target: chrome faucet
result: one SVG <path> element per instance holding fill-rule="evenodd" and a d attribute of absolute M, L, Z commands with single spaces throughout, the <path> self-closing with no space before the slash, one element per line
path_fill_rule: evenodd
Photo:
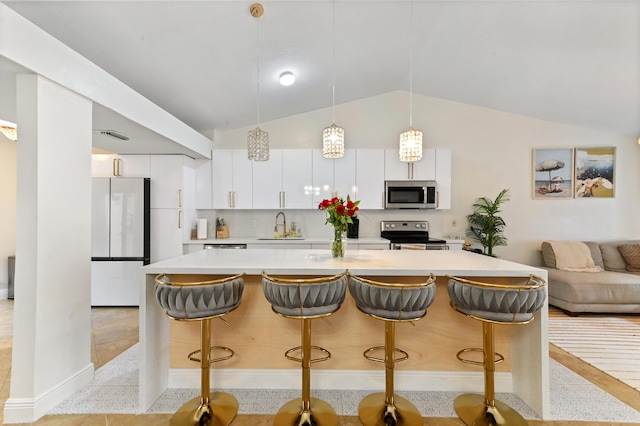
<path fill-rule="evenodd" d="M 276 234 L 278 232 L 278 228 L 280 224 L 278 222 L 278 218 L 281 214 L 283 218 L 283 225 L 282 223 L 283 228 L 282 237 L 287 237 L 286 218 L 285 214 L 282 212 L 278 212 L 276 216 L 276 222 L 275 226 L 274 231 Z"/>

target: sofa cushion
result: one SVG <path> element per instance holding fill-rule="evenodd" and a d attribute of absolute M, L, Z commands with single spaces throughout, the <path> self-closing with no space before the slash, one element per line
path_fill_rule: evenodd
<path fill-rule="evenodd" d="M 578 304 L 640 304 L 640 274 L 624 273 L 605 271 L 593 273 L 583 272 L 573 272 L 548 268 L 548 292 L 551 297 Z"/>
<path fill-rule="evenodd" d="M 633 272 L 640 272 L 640 244 L 624 244 L 617 247 L 623 257 L 626 263 L 626 270 Z"/>
<path fill-rule="evenodd" d="M 626 265 L 627 265 L 617 246 L 629 244 L 640 244 L 640 240 L 622 240 L 620 241 L 614 241 L 602 242 L 599 244 L 605 269 L 609 271 L 627 272 Z"/>
<path fill-rule="evenodd" d="M 555 254 L 551 245 L 548 241 L 544 241 L 541 246 L 542 253 L 543 257 L 544 266 L 551 268 L 557 268 Z M 600 250 L 599 244 L 595 242 L 589 241 L 584 242 L 589 248 L 590 252 L 595 265 L 604 268 L 604 264 Z"/>

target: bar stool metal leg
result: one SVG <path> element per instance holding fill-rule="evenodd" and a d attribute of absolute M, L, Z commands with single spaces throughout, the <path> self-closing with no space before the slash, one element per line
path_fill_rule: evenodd
<path fill-rule="evenodd" d="M 458 415 L 466 425 L 481 426 L 515 426 L 528 425 L 528 422 L 516 411 L 504 403 L 495 400 L 495 383 L 494 379 L 495 371 L 495 357 L 494 324 L 489 322 L 483 322 L 483 348 L 484 370 L 484 386 L 485 392 L 484 396 L 476 394 L 465 394 L 458 397 L 454 403 L 455 410 Z"/>
<path fill-rule="evenodd" d="M 228 426 L 236 416 L 238 409 L 238 402 L 233 396 L 227 393 L 219 392 L 210 393 L 210 375 L 211 353 L 210 335 L 211 331 L 211 318 L 201 320 L 201 357 L 200 361 L 201 375 L 201 396 L 193 399 L 184 404 L 171 418 L 170 425 L 180 426 L 185 425 L 197 425 Z"/>
<path fill-rule="evenodd" d="M 310 377 L 311 359 L 311 319 L 305 317 L 302 321 L 302 397 L 291 401 L 282 406 L 274 418 L 274 426 L 320 426 L 331 425 L 335 426 L 338 424 L 337 415 L 332 407 L 327 403 L 319 399 L 311 397 Z"/>
<path fill-rule="evenodd" d="M 416 407 L 406 399 L 394 394 L 394 366 L 396 362 L 394 358 L 395 348 L 395 322 L 391 321 L 385 321 L 385 352 L 384 356 L 385 372 L 385 393 L 374 393 L 367 396 L 360 402 L 358 411 L 359 417 L 364 426 L 419 426 L 424 424 L 424 420 Z"/>

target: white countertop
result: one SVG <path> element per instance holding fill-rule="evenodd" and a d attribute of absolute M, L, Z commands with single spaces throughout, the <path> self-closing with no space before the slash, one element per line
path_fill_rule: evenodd
<path fill-rule="evenodd" d="M 330 237 L 314 237 L 292 238 L 281 238 L 277 239 L 250 237 L 236 237 L 232 238 L 221 239 L 211 238 L 199 240 L 187 240 L 182 243 L 186 245 L 209 244 L 285 244 L 327 244 L 332 241 Z M 389 240 L 378 237 L 370 237 L 366 238 L 347 238 L 347 244 L 388 244 Z M 464 239 L 446 239 L 447 244 L 464 244 Z"/>
<path fill-rule="evenodd" d="M 168 273 L 195 274 L 259 274 L 263 271 L 273 274 L 294 275 L 321 275 L 336 274 L 348 269 L 354 274 L 388 276 L 418 276 L 433 273 L 437 275 L 482 276 L 506 276 L 515 277 L 533 274 L 539 275 L 546 279 L 546 270 L 460 250 L 450 250 L 436 251 L 424 250 L 414 251 L 372 250 L 347 252 L 344 258 L 333 258 L 328 249 L 256 249 L 254 250 L 204 250 L 144 266 L 143 271 L 148 274 Z"/>

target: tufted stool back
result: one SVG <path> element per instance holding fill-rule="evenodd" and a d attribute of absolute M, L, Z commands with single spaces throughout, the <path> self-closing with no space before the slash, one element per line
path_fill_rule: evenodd
<path fill-rule="evenodd" d="M 427 309 L 434 301 L 436 289 L 435 278 L 433 274 L 426 282 L 418 284 L 386 283 L 374 281 L 351 275 L 349 282 L 349 292 L 355 300 L 358 308 L 365 313 L 378 318 L 386 320 L 407 321 L 419 319 L 426 315 Z"/>
<path fill-rule="evenodd" d="M 218 316 L 230 312 L 239 306 L 244 288 L 244 274 L 228 277 L 224 279 L 190 283 L 171 282 L 167 274 L 161 274 L 156 278 L 155 289 L 156 301 L 166 312 L 172 318 L 180 320 L 197 319 Z"/>
<path fill-rule="evenodd" d="M 545 282 L 542 278 L 532 275 L 524 285 L 508 285 L 479 282 L 449 276 L 448 291 L 452 307 L 462 313 L 478 319 L 500 323 L 525 323 L 531 321 L 535 312 L 539 311 L 543 307 L 546 300 L 546 289 Z"/>
<path fill-rule="evenodd" d="M 262 281 L 264 294 L 275 312 L 287 317 L 301 318 L 323 316 L 333 313 L 339 309 L 345 298 L 347 282 L 346 273 L 327 277 L 304 279 L 288 279 L 271 277 L 263 272 Z"/>

